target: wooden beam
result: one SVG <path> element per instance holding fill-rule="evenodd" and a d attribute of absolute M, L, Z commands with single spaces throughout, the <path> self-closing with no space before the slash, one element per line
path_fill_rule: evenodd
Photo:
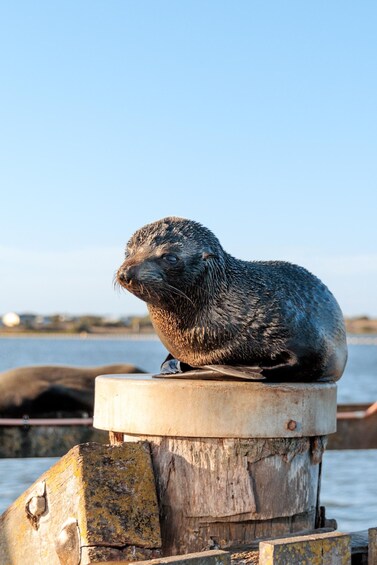
<path fill-rule="evenodd" d="M 130 562 L 126 565 L 230 565 L 231 561 L 230 553 L 219 550 L 209 550 L 211 551 L 206 551 L 188 554 L 165 557 L 144 561 L 136 561 Z M 109 562 L 101 562 L 95 564 L 97 565 L 125 565 L 124 561 L 113 561 Z"/>
<path fill-rule="evenodd" d="M 0 552 L 2 563 L 19 563 L 23 565 L 85 565 L 99 561 L 147 559 L 159 557 L 161 544 L 158 506 L 149 448 L 145 443 L 114 446 L 95 444 L 78 445 L 60 460 L 14 502 L 0 518 Z"/>
<path fill-rule="evenodd" d="M 273 565 L 296 564 L 303 563 L 313 565 L 348 565 L 351 561 L 351 540 L 350 535 L 337 532 L 317 534 L 310 536 L 301 536 L 294 538 L 285 538 L 278 540 L 262 542 L 260 544 L 259 565 Z"/>

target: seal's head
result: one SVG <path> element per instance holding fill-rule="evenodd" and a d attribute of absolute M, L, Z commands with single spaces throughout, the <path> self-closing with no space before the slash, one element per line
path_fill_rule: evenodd
<path fill-rule="evenodd" d="M 181 299 L 194 303 L 200 286 L 209 274 L 223 267 L 223 251 L 219 242 L 212 232 L 197 222 L 177 217 L 167 217 L 147 225 L 136 231 L 127 244 L 125 260 L 117 272 L 116 281 L 123 287 L 148 304 L 159 306 L 174 307 Z"/>

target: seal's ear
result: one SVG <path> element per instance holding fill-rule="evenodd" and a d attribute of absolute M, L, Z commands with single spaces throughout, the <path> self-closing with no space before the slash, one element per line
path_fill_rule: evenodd
<path fill-rule="evenodd" d="M 208 249 L 203 250 L 202 255 L 202 259 L 206 261 L 207 260 L 213 258 L 218 258 L 218 257 L 215 253 L 214 254 L 210 248 L 206 248 Z"/>

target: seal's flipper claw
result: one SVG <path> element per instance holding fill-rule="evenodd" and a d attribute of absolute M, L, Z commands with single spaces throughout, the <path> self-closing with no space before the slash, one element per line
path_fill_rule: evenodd
<path fill-rule="evenodd" d="M 161 374 L 167 376 L 179 375 L 179 374 L 188 372 L 193 370 L 193 367 L 182 362 L 175 358 L 169 353 L 168 355 L 162 364 L 160 368 Z"/>
<path fill-rule="evenodd" d="M 167 376 L 182 373 L 182 370 L 180 365 L 180 361 L 174 358 L 169 354 L 165 360 L 160 367 L 161 375 Z"/>

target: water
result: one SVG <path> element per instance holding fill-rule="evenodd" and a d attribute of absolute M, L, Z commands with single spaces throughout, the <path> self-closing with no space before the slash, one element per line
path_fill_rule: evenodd
<path fill-rule="evenodd" d="M 167 353 L 158 339 L 154 336 L 144 338 L 134 337 L 88 337 L 84 338 L 76 337 L 56 336 L 52 338 L 45 337 L 41 338 L 30 337 L 20 338 L 0 338 L 0 371 L 20 366 L 57 364 L 81 366 L 92 366 L 121 363 L 128 363 L 136 365 L 148 372 L 158 372 L 159 368 Z"/>
<path fill-rule="evenodd" d="M 27 337 L 14 339 L 8 338 L 0 338 L 0 371 L 17 366 L 45 364 L 59 364 L 89 366 L 117 363 L 132 363 L 149 372 L 157 372 L 162 361 L 166 355 L 166 351 L 157 339 L 147 338 L 132 339 L 121 337 L 114 338 L 90 337 L 84 339 L 68 337 L 48 338 Z M 327 517 L 337 519 L 339 531 L 355 531 L 377 526 L 377 450 L 358 450 L 356 451 L 327 451 L 324 458 L 321 497 L 321 503 L 326 506 Z M 338 385 L 338 403 L 369 402 L 377 400 L 377 336 L 363 338 L 351 337 L 349 341 L 349 359 L 345 373 Z M 57 460 L 51 458 L 27 459 L 27 466 L 22 459 L 0 459 L 0 513 Z"/>

